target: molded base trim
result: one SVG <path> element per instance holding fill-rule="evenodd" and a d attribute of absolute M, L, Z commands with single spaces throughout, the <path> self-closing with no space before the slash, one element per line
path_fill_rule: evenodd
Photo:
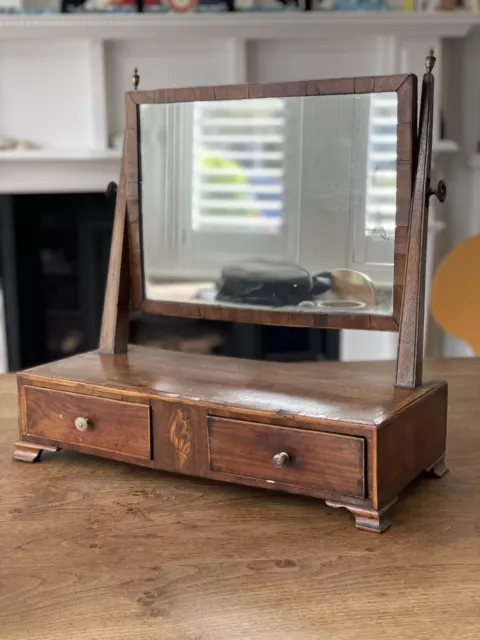
<path fill-rule="evenodd" d="M 32 463 L 40 460 L 42 452 L 46 451 L 54 453 L 60 450 L 58 446 L 49 446 L 26 442 L 18 442 L 14 444 L 15 448 L 12 458 L 17 461 L 28 462 Z"/>
<path fill-rule="evenodd" d="M 426 474 L 430 477 L 435 478 L 442 478 L 449 470 L 446 461 L 446 456 L 444 453 L 433 465 L 426 470 Z"/>
<path fill-rule="evenodd" d="M 397 500 L 395 497 L 390 503 L 380 510 L 378 511 L 341 502 L 326 500 L 327 505 L 334 508 L 346 508 L 352 513 L 355 519 L 355 525 L 357 529 L 378 533 L 382 533 L 388 529 L 391 524 L 385 515 L 390 508 Z"/>

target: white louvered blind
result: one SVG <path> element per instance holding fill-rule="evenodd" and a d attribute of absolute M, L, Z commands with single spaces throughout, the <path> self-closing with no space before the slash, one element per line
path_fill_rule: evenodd
<path fill-rule="evenodd" d="M 192 219 L 192 231 L 224 231 L 240 233 L 254 233 L 277 234 L 281 231 L 285 210 L 284 187 L 286 139 L 286 116 L 285 102 L 281 99 L 201 102 L 194 104 L 193 123 Z"/>
<path fill-rule="evenodd" d="M 393 239 L 395 230 L 396 198 L 397 121 L 397 94 L 382 94 L 370 95 L 370 106 L 368 157 L 368 169 L 366 193 L 366 234 L 373 239 Z"/>

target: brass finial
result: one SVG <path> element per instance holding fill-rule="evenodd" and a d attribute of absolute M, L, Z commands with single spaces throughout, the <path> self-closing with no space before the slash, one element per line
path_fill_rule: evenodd
<path fill-rule="evenodd" d="M 140 79 L 140 77 L 138 73 L 138 69 L 136 66 L 134 69 L 134 72 L 131 79 L 134 90 L 137 90 L 139 85 Z"/>
<path fill-rule="evenodd" d="M 436 59 L 434 55 L 434 50 L 430 49 L 429 55 L 426 58 L 425 64 L 427 72 L 427 73 L 431 73 L 435 65 Z"/>

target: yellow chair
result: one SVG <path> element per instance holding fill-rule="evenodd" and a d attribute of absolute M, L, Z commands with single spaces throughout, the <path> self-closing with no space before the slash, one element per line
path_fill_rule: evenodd
<path fill-rule="evenodd" d="M 476 355 L 480 355 L 480 234 L 467 239 L 455 248 L 441 263 L 434 276 L 430 306 L 432 314 L 436 322 L 443 330 L 466 343 L 472 348 Z"/>

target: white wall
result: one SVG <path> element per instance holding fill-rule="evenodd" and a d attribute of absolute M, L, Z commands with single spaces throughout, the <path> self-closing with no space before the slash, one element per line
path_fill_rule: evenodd
<path fill-rule="evenodd" d="M 398 333 L 384 332 L 362 331 L 348 331 L 346 330 L 341 332 L 340 350 L 340 360 L 345 361 L 391 360 L 395 358 L 397 353 L 398 337 Z"/>
<path fill-rule="evenodd" d="M 89 42 L 85 40 L 63 41 L 40 41 L 21 42 L 11 41 L 0 42 L 0 103 L 1 107 L 0 126 L 0 135 L 28 140 L 43 147 L 58 149 L 73 148 L 78 149 L 95 147 L 91 102 L 88 95 L 90 89 L 89 66 Z"/>
<path fill-rule="evenodd" d="M 219 84 L 226 84 L 233 81 L 230 66 L 231 51 L 227 39 L 221 38 L 213 40 L 200 39 L 193 34 L 189 40 L 164 39 L 160 40 L 133 40 L 107 41 L 105 47 L 106 81 L 109 134 L 124 131 L 124 93 L 132 89 L 131 78 L 134 67 L 138 67 L 141 74 L 141 88 L 180 87 Z"/>
<path fill-rule="evenodd" d="M 317 40 L 269 40 L 252 42 L 248 47 L 247 58 L 247 66 L 248 80 L 254 82 L 269 82 L 295 80 L 310 78 L 347 77 L 368 75 L 374 73 L 378 65 L 377 52 L 377 39 L 369 37 L 353 39 L 349 37 L 336 40 L 321 38 Z"/>

